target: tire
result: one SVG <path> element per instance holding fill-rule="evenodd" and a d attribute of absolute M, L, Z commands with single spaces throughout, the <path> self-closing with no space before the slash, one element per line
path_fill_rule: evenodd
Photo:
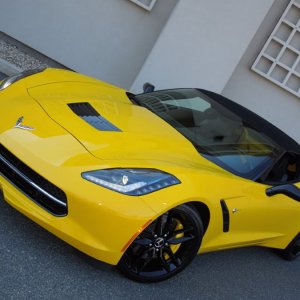
<path fill-rule="evenodd" d="M 282 258 L 283 258 L 286 260 L 291 261 L 295 259 L 299 256 L 300 256 L 300 233 L 288 246 L 286 249 L 282 250 L 279 252 Z"/>
<path fill-rule="evenodd" d="M 118 265 L 119 270 L 127 277 L 132 280 L 140 282 L 155 282 L 165 280 L 175 275 L 183 270 L 193 259 L 196 255 L 200 247 L 203 234 L 203 227 L 201 219 L 198 213 L 190 206 L 186 205 L 182 205 L 172 209 L 159 217 L 146 228 L 133 242 L 124 254 Z"/>

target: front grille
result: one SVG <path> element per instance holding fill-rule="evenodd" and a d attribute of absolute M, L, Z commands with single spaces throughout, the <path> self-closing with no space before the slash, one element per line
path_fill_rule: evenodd
<path fill-rule="evenodd" d="M 36 203 L 54 215 L 59 216 L 63 216 L 67 215 L 67 199 L 65 193 L 59 188 L 37 173 L 25 164 L 10 152 L 2 145 L 0 143 L 0 173 L 8 180 L 24 193 L 27 196 Z"/>

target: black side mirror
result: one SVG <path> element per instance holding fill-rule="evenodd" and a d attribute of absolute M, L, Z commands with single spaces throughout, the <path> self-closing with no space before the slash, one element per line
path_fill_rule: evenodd
<path fill-rule="evenodd" d="M 292 184 L 282 184 L 284 185 L 280 185 L 269 188 L 266 191 L 266 195 L 271 197 L 272 196 L 279 194 L 283 194 L 299 202 L 300 202 L 300 189 L 294 185 Z"/>
<path fill-rule="evenodd" d="M 144 82 L 143 88 L 143 92 L 145 93 L 149 93 L 154 91 L 155 87 L 154 85 L 148 82 L 146 82 L 145 84 Z"/>

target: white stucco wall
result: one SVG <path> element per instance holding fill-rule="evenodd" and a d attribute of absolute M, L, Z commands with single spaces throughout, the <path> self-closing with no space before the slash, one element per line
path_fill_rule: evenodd
<path fill-rule="evenodd" d="M 228 97 L 250 109 L 262 116 L 281 129 L 286 132 L 297 141 L 300 143 L 300 99 L 292 94 L 286 91 L 250 70 L 251 67 L 263 46 L 277 23 L 289 1 L 290 0 L 276 0 L 274 4 L 260 27 L 230 79 L 224 89 L 222 94 Z"/>
<path fill-rule="evenodd" d="M 158 89 L 174 87 L 201 87 L 221 92 L 226 84 L 255 33 L 271 6 L 274 0 L 228 0 L 224 1 L 218 0 L 180 0 L 172 14 L 147 60 L 131 89 L 136 92 L 140 91 L 143 83 L 148 81 L 156 85 Z"/>
<path fill-rule="evenodd" d="M 80 72 L 85 73 L 126 88 L 130 87 L 154 44 L 161 30 L 178 0 L 159 0 L 150 13 L 128 0 L 1 0 L 0 19 L 0 30 L 63 64 Z"/>

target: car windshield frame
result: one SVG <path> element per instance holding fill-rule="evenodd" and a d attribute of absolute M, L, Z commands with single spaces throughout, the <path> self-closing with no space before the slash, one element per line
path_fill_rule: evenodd
<path fill-rule="evenodd" d="M 255 181 L 258 181 L 261 176 L 275 164 L 278 159 L 285 151 L 277 142 L 255 125 L 235 111 L 231 109 L 230 105 L 224 105 L 222 101 L 218 101 L 214 95 L 218 95 L 204 90 L 203 89 L 180 89 L 164 90 L 135 95 L 133 100 L 138 104 L 148 109 L 168 123 L 188 139 L 194 146 L 201 156 L 230 172 L 241 177 Z M 252 114 L 253 113 L 243 108 L 243 109 Z M 257 115 L 258 120 L 262 119 Z M 233 102 L 229 100 L 230 104 Z"/>

